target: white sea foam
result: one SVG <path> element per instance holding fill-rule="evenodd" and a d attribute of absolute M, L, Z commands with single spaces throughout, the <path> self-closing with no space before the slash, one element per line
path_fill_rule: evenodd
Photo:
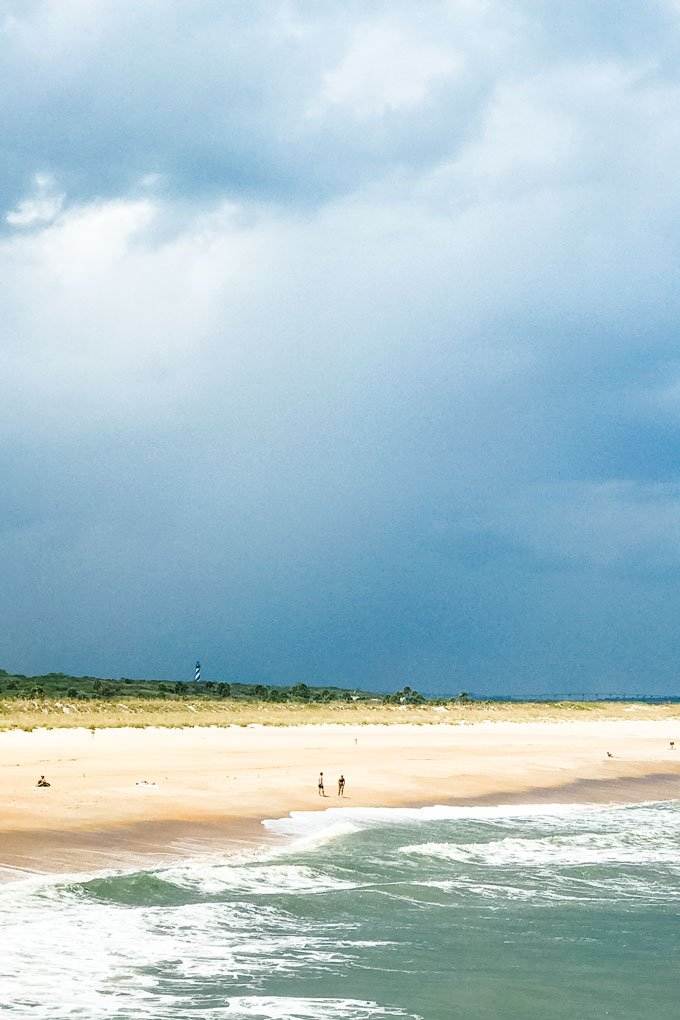
<path fill-rule="evenodd" d="M 408 1018 L 408 1020 L 421 1020 L 415 1014 L 407 1013 L 399 1009 L 382 1006 L 375 1002 L 351 999 L 245 996 L 231 999 L 224 1013 L 224 1017 L 253 1020 L 382 1020 L 388 1018 Z"/>
<path fill-rule="evenodd" d="M 611 865 L 680 867 L 680 812 L 675 804 L 651 803 L 631 806 L 588 806 L 566 813 L 562 810 L 527 815 L 522 818 L 522 833 L 481 841 L 437 840 L 403 846 L 401 853 L 434 857 L 456 863 L 496 867 L 511 866 L 534 867 L 570 867 Z M 501 819 L 495 818 L 495 831 Z"/>
<path fill-rule="evenodd" d="M 300 825 L 298 818 L 293 816 L 273 821 L 264 820 L 263 825 L 279 835 L 287 835 L 295 837 L 293 843 L 289 844 L 287 849 L 297 851 L 312 850 L 323 844 L 346 836 L 350 836 L 360 830 L 360 826 L 350 820 L 343 818 L 329 821 L 327 812 L 322 812 L 318 822 Z M 292 823 L 287 827 L 286 822 Z M 302 815 L 306 813 L 293 813 Z"/>
<path fill-rule="evenodd" d="M 509 878 L 521 878 L 527 883 L 522 886 L 494 875 L 494 881 L 478 881 L 469 873 L 457 874 L 455 878 L 444 880 L 430 880 L 418 881 L 413 885 L 440 890 L 453 898 L 448 902 L 452 907 L 462 902 L 470 903 L 470 895 L 492 903 L 502 901 L 535 901 L 545 903 L 557 902 L 565 904 L 634 902 L 641 904 L 661 903 L 667 905 L 680 899 L 680 889 L 677 884 L 656 880 L 645 875 L 638 878 L 620 875 L 606 876 L 599 874 L 591 878 L 585 878 L 553 872 L 542 873 L 539 878 L 536 874 L 524 872 L 521 876 L 511 874 Z"/>
<path fill-rule="evenodd" d="M 93 900 L 83 888 L 47 887 L 22 901 L 21 911 L 2 911 L 3 949 L 0 966 L 3 1007 L 11 1017 L 44 1019 L 96 1016 L 99 1020 L 120 1015 L 122 987 L 129 1016 L 155 1018 L 165 1014 L 158 1005 L 180 1006 L 184 1000 L 178 994 L 188 986 L 200 988 L 203 982 L 237 981 L 247 986 L 275 976 L 322 973 L 363 951 L 363 943 L 350 938 L 354 926 L 338 922 L 324 925 L 323 933 L 312 923 L 252 902 L 232 903 L 215 902 L 155 907 L 132 907 Z M 52 1010 L 57 989 L 60 1012 Z M 148 975 L 152 969 L 161 975 L 154 980 Z"/>
<path fill-rule="evenodd" d="M 518 820 L 550 826 L 560 826 L 566 821 L 577 827 L 591 828 L 594 820 L 617 828 L 628 812 L 635 811 L 635 826 L 656 821 L 665 826 L 668 821 L 667 802 L 651 802 L 643 805 L 620 806 L 565 803 L 470 806 L 435 805 L 416 808 L 355 808 L 335 807 L 320 811 L 298 811 L 277 819 L 265 819 L 262 823 L 267 830 L 277 835 L 295 838 L 294 849 L 312 848 L 320 842 L 332 840 L 377 825 L 399 825 L 446 821 L 505 823 L 512 827 Z M 677 816 L 680 827 L 680 812 L 675 812 Z"/>
<path fill-rule="evenodd" d="M 355 883 L 338 879 L 324 874 L 311 868 L 298 865 L 272 863 L 268 864 L 238 864 L 234 863 L 212 864 L 208 869 L 203 862 L 188 862 L 159 872 L 162 878 L 180 887 L 196 889 L 205 894 L 217 894 L 229 892 L 262 895 L 275 895 L 301 893 L 310 894 L 355 888 Z"/>
<path fill-rule="evenodd" d="M 507 838 L 484 843 L 464 844 L 432 842 L 401 847 L 401 852 L 441 858 L 448 861 L 497 867 L 518 865 L 526 867 L 608 865 L 612 864 L 646 866 L 657 864 L 680 866 L 680 853 L 677 844 L 655 845 L 642 836 L 639 840 L 613 840 L 609 834 L 590 833 L 540 838 Z"/>

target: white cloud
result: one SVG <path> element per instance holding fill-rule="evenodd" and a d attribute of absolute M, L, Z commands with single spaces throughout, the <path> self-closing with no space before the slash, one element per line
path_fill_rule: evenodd
<path fill-rule="evenodd" d="M 20 201 L 14 210 L 7 212 L 5 219 L 9 226 L 20 228 L 26 228 L 44 224 L 53 220 L 60 212 L 64 203 L 65 195 L 57 190 L 55 181 L 49 174 L 39 173 L 34 176 L 34 186 L 30 195 Z"/>
<path fill-rule="evenodd" d="M 398 25 L 384 22 L 360 26 L 355 30 L 348 50 L 338 65 L 324 75 L 323 87 L 319 103 L 314 108 L 314 112 L 322 112 L 330 107 L 343 107 L 360 120 L 380 117 L 390 112 L 413 110 L 422 104 L 435 81 L 452 77 L 463 66 L 461 57 L 448 48 L 414 38 Z"/>
<path fill-rule="evenodd" d="M 646 65 L 627 66 L 609 62 L 570 64 L 497 81 L 484 110 L 480 114 L 475 133 L 451 159 L 444 160 L 423 178 L 423 190 L 439 201 L 469 202 L 511 200 L 522 194 L 539 195 L 542 189 L 561 195 L 562 202 L 578 188 L 603 188 L 610 199 L 620 191 L 636 190 L 632 200 L 639 203 L 643 178 L 657 191 L 657 202 L 679 190 L 669 171 L 680 155 L 680 138 L 676 113 L 680 96 L 677 85 L 657 82 Z"/>

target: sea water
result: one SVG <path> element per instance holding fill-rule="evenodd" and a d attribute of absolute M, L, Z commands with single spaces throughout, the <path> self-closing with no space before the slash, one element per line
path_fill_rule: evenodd
<path fill-rule="evenodd" d="M 284 838 L 275 849 L 184 862 L 150 872 L 20 881 L 0 888 L 0 1016 L 25 1020 L 145 1020 L 384 1020 L 398 1018 L 489 1020 L 586 1020 L 590 1018 L 674 1018 L 680 1016 L 680 802 L 611 807 L 545 806 L 387 810 L 334 809 L 267 823 Z"/>

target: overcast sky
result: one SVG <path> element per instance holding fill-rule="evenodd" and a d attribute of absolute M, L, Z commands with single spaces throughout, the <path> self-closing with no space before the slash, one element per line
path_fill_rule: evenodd
<path fill-rule="evenodd" d="M 0 665 L 11 670 L 189 678 L 199 657 L 207 678 L 264 682 L 301 681 L 393 689 L 406 683 L 429 692 L 680 692 L 680 2 L 676 0 L 495 0 L 243 2 L 220 0 L 0 0 Z"/>

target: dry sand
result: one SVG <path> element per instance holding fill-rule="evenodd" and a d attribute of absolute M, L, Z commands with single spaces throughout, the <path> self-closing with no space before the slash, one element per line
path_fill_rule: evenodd
<path fill-rule="evenodd" d="M 299 810 L 317 810 L 338 804 L 336 780 L 342 771 L 347 780 L 345 807 L 551 800 L 596 801 L 669 799 L 680 796 L 680 718 L 660 720 L 571 720 L 563 722 L 479 722 L 467 725 L 372 725 L 142 729 L 8 731 L 0 734 L 0 778 L 3 786 L 0 813 L 0 874 L 6 877 L 33 871 L 44 872 L 146 864 L 173 857 L 266 838 L 260 820 Z M 315 783 L 320 769 L 325 772 L 327 798 L 319 799 Z M 35 784 L 41 773 L 52 783 L 49 789 L 38 789 Z M 669 741 L 678 738 L 678 749 L 670 750 Z"/>

